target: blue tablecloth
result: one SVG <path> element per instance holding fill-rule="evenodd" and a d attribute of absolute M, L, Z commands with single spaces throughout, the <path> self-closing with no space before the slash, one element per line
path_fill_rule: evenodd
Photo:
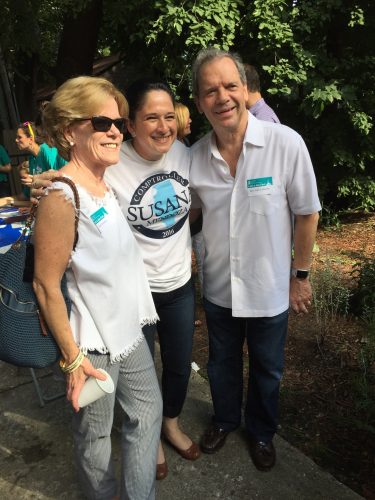
<path fill-rule="evenodd" d="M 20 215 L 20 213 L 17 208 L 11 207 L 10 208 L 6 207 L 0 209 L 0 253 L 6 252 L 9 247 L 17 240 L 22 232 L 24 225 L 22 222 L 17 222 L 9 224 L 4 224 L 7 218 L 15 216 Z"/>

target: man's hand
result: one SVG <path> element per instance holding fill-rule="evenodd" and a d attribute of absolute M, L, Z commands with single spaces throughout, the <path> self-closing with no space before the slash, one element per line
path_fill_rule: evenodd
<path fill-rule="evenodd" d="M 293 310 L 297 314 L 307 314 L 311 305 L 312 295 L 312 290 L 310 282 L 308 278 L 302 280 L 292 276 L 290 284 L 290 305 Z"/>
<path fill-rule="evenodd" d="M 51 179 L 62 174 L 54 170 L 50 170 L 38 175 L 34 175 L 32 181 L 30 185 L 31 190 L 30 193 L 30 199 L 34 204 L 38 204 L 38 198 L 43 195 L 43 190 L 48 187 L 52 185 Z"/>

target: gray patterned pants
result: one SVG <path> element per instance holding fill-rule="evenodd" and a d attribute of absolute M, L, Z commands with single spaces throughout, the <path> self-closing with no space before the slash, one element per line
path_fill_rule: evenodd
<path fill-rule="evenodd" d="M 104 397 L 82 409 L 73 416 L 73 432 L 75 452 L 82 491 L 89 500 L 110 500 L 118 493 L 111 453 L 111 433 L 115 401 L 117 399 L 126 414 L 122 426 L 122 459 L 120 496 L 121 500 L 151 500 L 155 498 L 155 485 L 156 463 L 162 416 L 162 400 L 153 362 L 147 344 L 143 340 L 130 355 L 118 363 L 110 364 L 108 355 L 89 354 L 88 358 L 96 368 L 103 368 L 111 375 L 116 387 L 115 392 Z"/>

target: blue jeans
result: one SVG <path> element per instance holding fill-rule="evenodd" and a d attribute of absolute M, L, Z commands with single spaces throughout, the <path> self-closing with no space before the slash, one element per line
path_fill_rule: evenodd
<path fill-rule="evenodd" d="M 161 357 L 163 367 L 162 376 L 163 415 L 170 418 L 176 418 L 181 412 L 186 396 L 191 369 L 192 344 L 194 329 L 194 309 L 195 291 L 191 278 L 185 285 L 173 291 L 164 293 L 152 293 L 156 309 L 160 319 L 156 325 L 147 325 L 142 329 L 153 357 L 155 334 L 157 333 L 159 338 Z"/>
<path fill-rule="evenodd" d="M 268 442 L 272 440 L 277 428 L 279 389 L 284 363 L 284 349 L 287 332 L 288 318 L 288 310 L 274 317 L 248 318 L 237 318 L 232 316 L 232 310 L 218 306 L 204 299 L 204 306 L 207 322 L 209 338 L 209 359 L 207 367 L 214 409 L 214 422 L 227 431 L 231 431 L 237 428 L 241 422 L 241 412 L 243 393 L 243 345 L 246 337 L 249 354 L 249 375 L 246 407 L 245 408 L 245 425 L 250 437 L 254 440 Z"/>

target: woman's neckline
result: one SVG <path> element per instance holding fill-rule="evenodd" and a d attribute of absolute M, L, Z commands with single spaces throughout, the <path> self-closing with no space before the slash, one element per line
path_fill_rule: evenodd
<path fill-rule="evenodd" d="M 106 198 L 110 197 L 112 193 L 110 186 L 106 183 L 105 179 L 104 181 L 105 187 L 106 185 L 106 190 L 104 194 L 101 196 L 99 196 L 91 192 L 87 187 L 76 181 L 71 176 L 67 174 L 63 174 L 63 177 L 67 177 L 75 183 L 76 187 L 82 190 L 94 200 L 99 202 L 106 201 Z"/>

